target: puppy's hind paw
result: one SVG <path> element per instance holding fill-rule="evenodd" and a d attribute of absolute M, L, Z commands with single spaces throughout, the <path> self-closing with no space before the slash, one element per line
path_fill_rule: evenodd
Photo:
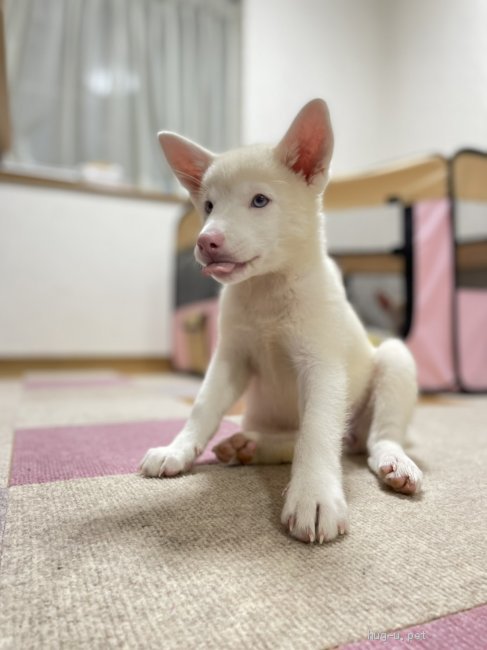
<path fill-rule="evenodd" d="M 412 495 L 420 492 L 423 478 L 423 474 L 416 464 L 403 452 L 399 454 L 383 454 L 378 458 L 371 457 L 368 462 L 370 467 L 377 475 L 382 482 L 393 490 L 400 493 L 408 495 Z"/>
<path fill-rule="evenodd" d="M 212 450 L 220 462 L 228 464 L 249 464 L 253 462 L 257 446 L 256 442 L 248 437 L 243 433 L 236 433 L 214 446 Z"/>

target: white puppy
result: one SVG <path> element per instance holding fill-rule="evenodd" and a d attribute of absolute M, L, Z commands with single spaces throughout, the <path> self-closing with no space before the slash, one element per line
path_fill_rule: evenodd
<path fill-rule="evenodd" d="M 406 347 L 398 340 L 389 340 L 375 349 L 345 295 L 341 277 L 333 261 L 327 256 L 323 229 L 322 202 L 333 146 L 333 135 L 326 104 L 317 98 L 304 106 L 277 147 L 251 146 L 216 155 L 177 135 L 163 132 L 158 136 L 166 157 L 204 221 L 194 252 L 205 273 L 225 285 L 220 300 L 219 342 L 188 422 L 169 446 L 149 449 L 141 464 L 141 474 L 154 477 L 171 476 L 187 471 L 215 433 L 225 413 L 246 390 L 246 409 L 242 431 L 216 446 L 215 453 L 223 462 L 266 463 L 292 462 L 291 479 L 285 495 L 282 522 L 294 537 L 308 542 L 331 540 L 348 529 L 347 507 L 342 485 L 341 455 L 342 437 L 347 436 L 355 451 L 367 451 L 369 466 L 383 482 L 395 490 L 409 495 L 420 490 L 422 473 L 401 447 L 417 396 L 415 364 Z"/>

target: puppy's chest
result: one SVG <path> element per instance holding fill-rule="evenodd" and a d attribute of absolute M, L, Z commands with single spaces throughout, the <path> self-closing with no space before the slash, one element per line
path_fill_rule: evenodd
<path fill-rule="evenodd" d="M 267 320 L 257 319 L 252 323 L 243 324 L 238 342 L 254 373 L 262 378 L 266 377 L 270 379 L 275 376 L 282 378 L 294 373 L 291 349 L 293 327 L 288 321 L 280 320 Z"/>
<path fill-rule="evenodd" d="M 240 296 L 234 302 L 234 313 L 238 315 L 238 319 L 243 328 L 248 329 L 260 328 L 262 335 L 276 338 L 294 327 L 301 311 L 299 307 L 300 301 L 294 292 L 274 290 L 271 284 L 266 290 L 261 290 L 244 297 Z"/>
<path fill-rule="evenodd" d="M 280 310 L 269 309 L 260 311 L 250 310 L 241 312 L 235 329 L 237 336 L 237 341 L 244 345 L 255 354 L 282 354 L 296 335 L 296 331 L 298 327 L 295 316 L 291 310 L 284 309 Z"/>
<path fill-rule="evenodd" d="M 234 344 L 242 350 L 257 374 L 265 374 L 265 370 L 271 368 L 283 372 L 292 367 L 291 352 L 293 344 L 299 336 L 300 325 L 299 320 L 299 309 L 295 296 L 288 292 L 273 292 L 270 287 L 268 292 L 262 292 L 254 293 L 250 299 L 246 299 L 233 303 L 230 312 L 233 322 L 233 335 Z"/>

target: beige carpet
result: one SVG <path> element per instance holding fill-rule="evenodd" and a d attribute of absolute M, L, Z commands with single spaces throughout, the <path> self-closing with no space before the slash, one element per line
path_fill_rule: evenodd
<path fill-rule="evenodd" d="M 351 512 L 351 534 L 327 546 L 307 546 L 289 539 L 280 528 L 281 493 L 289 478 L 289 466 L 230 468 L 200 464 L 189 477 L 162 480 L 144 479 L 129 473 L 10 485 L 1 482 L 0 498 L 8 499 L 1 563 L 0 649 L 20 650 L 62 648 L 213 648 L 323 649 L 365 638 L 371 633 L 416 625 L 487 602 L 487 476 L 487 398 L 452 397 L 419 406 L 415 418 L 415 441 L 412 453 L 426 472 L 424 494 L 413 499 L 383 491 L 362 460 L 345 460 L 345 480 Z M 103 411 L 116 420 L 116 401 L 122 401 L 119 422 L 164 417 L 181 416 L 183 391 L 169 395 L 162 383 L 148 381 L 112 387 L 24 390 L 21 401 L 12 385 L 0 392 L 2 398 L 0 450 L 7 450 L 12 431 L 19 421 L 24 428 L 60 423 L 73 418 L 74 404 L 83 404 L 83 423 L 106 421 Z M 159 392 L 166 409 L 162 414 L 155 398 Z M 149 406 L 142 416 L 141 403 Z"/>

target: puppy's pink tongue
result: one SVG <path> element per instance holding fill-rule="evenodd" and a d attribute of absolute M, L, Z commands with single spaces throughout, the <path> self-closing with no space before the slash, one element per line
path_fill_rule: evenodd
<path fill-rule="evenodd" d="M 228 262 L 215 262 L 209 264 L 202 269 L 203 274 L 208 276 L 214 273 L 223 274 L 230 274 L 236 268 L 236 263 Z"/>

